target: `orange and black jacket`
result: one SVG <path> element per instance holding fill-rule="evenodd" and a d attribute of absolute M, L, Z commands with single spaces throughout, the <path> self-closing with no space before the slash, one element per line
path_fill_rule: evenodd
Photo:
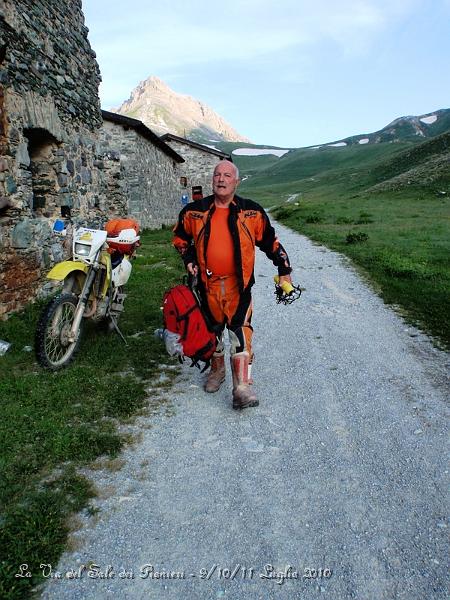
<path fill-rule="evenodd" d="M 286 252 L 276 237 L 275 232 L 264 209 L 254 201 L 235 195 L 230 205 L 228 225 L 232 236 L 236 266 L 236 271 L 239 283 L 240 292 L 250 288 L 254 282 L 255 245 L 262 250 L 278 269 L 278 275 L 285 275 L 291 273 L 292 269 Z M 198 265 L 202 281 L 207 285 L 207 257 L 211 226 L 211 218 L 215 209 L 214 196 L 212 195 L 191 203 L 182 209 L 175 227 L 173 244 L 181 255 L 185 265 L 191 262 Z"/>

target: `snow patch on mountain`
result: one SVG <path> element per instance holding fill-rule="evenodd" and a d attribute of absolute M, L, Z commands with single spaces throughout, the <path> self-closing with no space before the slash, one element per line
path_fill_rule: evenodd
<path fill-rule="evenodd" d="M 366 144 L 370 142 L 369 138 L 363 138 L 361 139 L 360 139 L 358 143 L 361 144 Z"/>
<path fill-rule="evenodd" d="M 437 121 L 437 115 L 431 115 L 429 116 L 420 118 L 419 120 L 424 123 L 430 125 L 428 124 L 432 124 Z"/>
<path fill-rule="evenodd" d="M 289 149 L 269 149 L 247 148 L 239 148 L 232 151 L 232 154 L 239 155 L 251 156 L 266 155 L 275 155 L 280 157 L 289 152 Z"/>

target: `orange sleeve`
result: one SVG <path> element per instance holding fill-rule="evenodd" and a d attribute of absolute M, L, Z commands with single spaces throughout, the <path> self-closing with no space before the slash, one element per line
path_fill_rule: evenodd
<path fill-rule="evenodd" d="M 180 254 L 185 265 L 189 264 L 191 262 L 196 262 L 196 256 L 190 224 L 189 214 L 187 208 L 189 207 L 186 207 L 180 212 L 177 223 L 173 229 L 173 234 L 174 232 L 172 243 L 175 248 Z"/>

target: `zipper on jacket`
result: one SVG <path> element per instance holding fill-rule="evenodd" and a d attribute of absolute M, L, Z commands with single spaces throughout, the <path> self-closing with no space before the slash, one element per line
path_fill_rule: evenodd
<path fill-rule="evenodd" d="M 228 218 L 228 225 L 232 238 L 234 250 L 234 256 L 240 294 L 242 293 L 244 288 L 244 280 L 242 262 L 242 257 L 238 223 L 239 219 L 239 214 L 238 216 L 239 209 L 236 204 L 230 204 L 230 212 Z"/>

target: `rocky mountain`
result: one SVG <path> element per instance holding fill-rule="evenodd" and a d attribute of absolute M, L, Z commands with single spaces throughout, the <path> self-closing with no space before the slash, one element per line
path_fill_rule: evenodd
<path fill-rule="evenodd" d="M 140 120 L 151 129 L 159 134 L 172 133 L 202 143 L 209 144 L 216 141 L 236 141 L 249 142 L 250 140 L 241 135 L 207 105 L 190 96 L 176 93 L 164 82 L 155 76 L 151 76 L 136 87 L 131 93 L 130 98 L 119 107 L 113 111 Z"/>
<path fill-rule="evenodd" d="M 369 144 L 387 142 L 412 141 L 421 141 L 435 136 L 450 130 L 450 109 L 441 109 L 433 112 L 417 116 L 403 116 L 396 119 L 382 129 L 372 133 L 366 134 L 361 134 L 342 139 L 331 143 L 323 145 L 319 147 L 333 147 Z"/>

